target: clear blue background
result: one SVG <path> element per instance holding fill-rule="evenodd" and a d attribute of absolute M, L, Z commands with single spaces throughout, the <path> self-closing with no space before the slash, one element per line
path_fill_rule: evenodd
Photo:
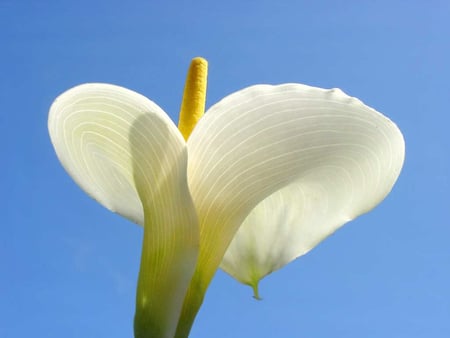
<path fill-rule="evenodd" d="M 176 120 L 187 67 L 191 58 L 199 55 L 208 59 L 210 64 L 208 106 L 230 93 L 252 84 L 298 82 L 323 87 L 338 87 L 387 115 L 399 125 L 406 139 L 407 157 L 403 171 L 393 191 L 379 207 L 347 225 L 309 254 L 263 280 L 260 286 L 264 301 L 255 301 L 249 288 L 240 285 L 222 272 L 217 273 L 192 331 L 191 337 L 283 337 L 287 338 L 358 337 L 450 337 L 450 222 L 449 187 L 450 159 L 449 120 L 450 1 L 423 1 L 292 1 L 236 1 L 120 1 L 116 0 L 40 1 L 0 0 L 0 133 L 1 155 L 0 178 L 2 215 L 0 229 L 0 337 L 131 338 L 135 291 L 143 229 L 107 211 L 86 196 L 71 180 L 57 161 L 47 133 L 47 110 L 57 95 L 74 85 L 86 82 L 109 82 L 133 89 L 151 98 Z"/>

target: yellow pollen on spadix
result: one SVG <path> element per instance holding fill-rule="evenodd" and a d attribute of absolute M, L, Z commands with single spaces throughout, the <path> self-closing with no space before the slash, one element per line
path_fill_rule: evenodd
<path fill-rule="evenodd" d="M 191 61 L 186 80 L 180 112 L 178 127 L 184 138 L 187 141 L 192 131 L 197 123 L 204 114 L 206 98 L 207 80 L 207 72 L 208 64 L 206 60 L 200 57 L 196 57 Z"/>

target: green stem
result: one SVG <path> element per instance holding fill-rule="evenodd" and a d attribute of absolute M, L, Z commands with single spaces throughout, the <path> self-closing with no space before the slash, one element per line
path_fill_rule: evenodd
<path fill-rule="evenodd" d="M 206 285 L 200 282 L 199 274 L 195 273 L 187 293 L 184 301 L 184 305 L 181 313 L 176 332 L 174 338 L 188 338 L 190 332 L 195 319 L 198 312 L 203 302 L 208 283 Z"/>

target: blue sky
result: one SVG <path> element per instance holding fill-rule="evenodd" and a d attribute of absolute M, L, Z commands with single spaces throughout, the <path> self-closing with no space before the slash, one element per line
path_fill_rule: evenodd
<path fill-rule="evenodd" d="M 217 273 L 193 328 L 191 337 L 305 337 L 309 338 L 334 337 L 450 337 L 450 210 L 448 194 L 450 186 L 449 91 L 450 61 L 450 4 L 446 1 L 235 1 L 48 1 L 0 0 L 0 122 L 3 159 L 0 169 L 1 203 L 4 216 L 0 226 L 0 337 L 67 337 L 132 337 L 135 290 L 143 229 L 111 213 L 86 196 L 72 181 L 59 164 L 49 140 L 47 129 L 48 109 L 55 97 L 72 86 L 87 82 L 107 82 L 124 86 L 144 94 L 157 103 L 176 121 L 187 67 L 192 57 L 202 56 L 210 60 L 207 107 L 228 94 L 252 84 L 298 82 L 327 88 L 338 87 L 387 115 L 397 123 L 405 136 L 407 153 L 404 169 L 392 193 L 373 211 L 348 224 L 310 253 L 262 281 L 259 289 L 264 301 L 254 301 L 250 288 L 242 286 L 222 272 Z"/>

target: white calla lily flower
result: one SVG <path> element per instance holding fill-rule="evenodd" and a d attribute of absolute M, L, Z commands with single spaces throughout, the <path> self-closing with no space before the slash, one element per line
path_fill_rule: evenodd
<path fill-rule="evenodd" d="M 404 141 L 401 133 L 395 124 L 381 114 L 338 90 L 326 90 L 298 84 L 288 84 L 276 86 L 258 85 L 234 93 L 210 108 L 204 116 L 207 64 L 204 59 L 195 58 L 189 71 L 180 116 L 179 130 L 158 105 L 141 95 L 124 88 L 107 84 L 86 84 L 70 89 L 55 100 L 49 112 L 49 132 L 58 157 L 66 170 L 80 187 L 105 207 L 139 224 L 144 225 L 144 239 L 136 302 L 135 337 L 178 338 L 187 337 L 211 279 L 219 266 L 238 280 L 253 287 L 257 298 L 257 284 L 260 279 L 308 251 L 348 221 L 372 209 L 388 194 L 399 175 L 404 159 Z"/>

